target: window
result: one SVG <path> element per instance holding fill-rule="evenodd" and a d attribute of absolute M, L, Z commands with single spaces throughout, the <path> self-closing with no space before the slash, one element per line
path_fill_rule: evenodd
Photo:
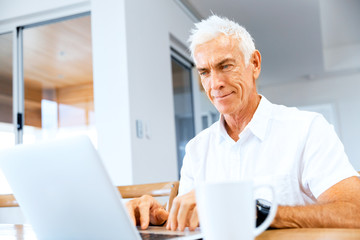
<path fill-rule="evenodd" d="M 80 134 L 85 134 L 89 136 L 95 146 L 97 146 L 97 137 L 95 127 L 92 63 L 91 18 L 89 14 L 82 14 L 78 16 L 69 17 L 60 21 L 55 21 L 17 28 L 18 34 L 10 33 L 0 34 L 0 149 L 11 147 L 16 144 L 33 143 L 43 139 L 48 139 Z M 12 193 L 0 169 L 0 194 Z M 15 36 L 17 44 L 16 48 L 18 52 L 16 56 L 13 51 L 13 43 Z M 17 79 L 13 77 L 13 67 L 18 74 Z M 14 56 L 18 65 L 12 67 Z M 18 129 L 19 125 L 23 129 Z"/>
<path fill-rule="evenodd" d="M 76 18 L 44 25 L 26 28 L 23 31 L 23 55 L 24 77 L 24 117 L 23 144 L 33 143 L 39 140 L 55 138 L 72 135 L 80 134 L 84 134 L 88 135 L 96 147 L 96 139 L 94 105 L 92 67 L 91 36 L 91 21 L 90 16 L 84 16 Z"/>
<path fill-rule="evenodd" d="M 192 84 L 191 74 L 192 68 L 191 63 L 186 60 L 180 56 L 174 53 L 171 59 L 172 66 L 173 86 L 174 103 L 175 115 L 176 135 L 177 151 L 177 156 L 179 176 L 180 178 L 180 170 L 182 166 L 183 158 L 185 154 L 185 147 L 188 141 L 195 136 L 194 113 L 193 109 Z"/>

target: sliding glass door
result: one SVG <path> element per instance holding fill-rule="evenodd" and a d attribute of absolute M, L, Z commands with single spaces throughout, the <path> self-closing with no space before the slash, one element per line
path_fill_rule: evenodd
<path fill-rule="evenodd" d="M 185 146 L 189 140 L 195 136 L 195 125 L 194 120 L 192 80 L 192 67 L 190 62 L 178 55 L 174 53 L 171 58 L 172 67 L 173 87 L 174 104 L 175 116 L 176 134 L 177 152 L 178 172 L 180 178 L 180 170 L 182 166 L 183 160 L 185 153 Z"/>
<path fill-rule="evenodd" d="M 24 104 L 24 118 L 23 143 L 33 143 L 43 139 L 49 139 L 72 135 L 85 134 L 89 136 L 96 146 L 96 139 L 94 105 L 92 67 L 91 34 L 91 20 L 89 15 L 67 20 L 23 29 Z"/>
<path fill-rule="evenodd" d="M 27 26 L 20 26 L 13 32 L 0 34 L 0 150 L 11 147 L 17 144 L 25 144 L 34 143 L 40 140 L 83 134 L 88 135 L 96 147 L 97 145 L 97 136 L 95 128 L 94 96 L 93 91 L 91 29 L 91 18 L 89 14 L 82 14 L 61 19 Z M 0 194 L 12 193 L 0 169 Z"/>

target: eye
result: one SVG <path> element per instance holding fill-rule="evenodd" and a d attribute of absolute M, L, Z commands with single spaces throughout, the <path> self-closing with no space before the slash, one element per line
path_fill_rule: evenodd
<path fill-rule="evenodd" d="M 230 64 L 226 64 L 221 66 L 222 70 L 227 70 L 231 69 L 231 65 Z"/>
<path fill-rule="evenodd" d="M 206 71 L 202 71 L 198 73 L 200 74 L 198 75 L 202 76 L 206 76 L 208 72 Z"/>

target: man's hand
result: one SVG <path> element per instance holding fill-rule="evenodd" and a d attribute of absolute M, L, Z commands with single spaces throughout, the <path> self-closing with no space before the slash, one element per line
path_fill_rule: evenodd
<path fill-rule="evenodd" d="M 178 229 L 182 232 L 188 226 L 190 230 L 194 230 L 199 224 L 198 216 L 197 212 L 195 195 L 195 191 L 193 189 L 192 191 L 184 195 L 176 197 L 173 202 L 168 221 L 166 228 L 170 231 L 170 229 L 174 231 Z"/>
<path fill-rule="evenodd" d="M 153 225 L 162 225 L 168 218 L 169 214 L 164 208 L 161 204 L 152 197 L 148 195 L 144 195 L 144 196 L 130 200 L 126 204 L 127 209 L 132 220 L 135 225 L 140 225 L 142 229 L 146 229 L 149 225 L 150 222 Z"/>

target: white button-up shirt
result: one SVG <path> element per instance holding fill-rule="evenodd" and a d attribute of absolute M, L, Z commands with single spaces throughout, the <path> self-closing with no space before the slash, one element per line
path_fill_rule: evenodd
<path fill-rule="evenodd" d="M 338 182 L 346 178 L 359 175 L 349 162 L 343 146 L 336 134 L 332 125 L 327 122 L 321 114 L 309 112 L 270 103 L 266 98 L 262 96 L 260 103 L 252 119 L 239 136 L 239 140 L 235 142 L 226 132 L 223 116 L 214 124 L 200 133 L 187 144 L 181 174 L 179 194 L 181 195 L 188 192 L 201 182 L 237 181 L 245 179 L 252 179 L 258 185 L 263 183 L 272 185 L 275 189 L 278 203 L 282 205 L 302 205 L 314 203 L 319 195 Z M 269 192 L 255 192 L 255 197 L 260 197 L 270 200 Z"/>

